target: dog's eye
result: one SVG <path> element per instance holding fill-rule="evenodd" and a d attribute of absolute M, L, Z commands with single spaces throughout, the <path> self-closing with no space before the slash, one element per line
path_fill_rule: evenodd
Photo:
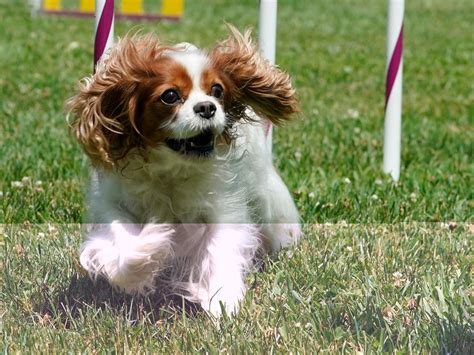
<path fill-rule="evenodd" d="M 211 95 L 216 98 L 219 99 L 221 99 L 223 96 L 224 92 L 223 88 L 220 84 L 216 84 L 212 86 L 211 91 Z"/>
<path fill-rule="evenodd" d="M 179 94 L 176 90 L 172 89 L 170 89 L 166 91 L 161 95 L 160 99 L 164 104 L 169 105 L 173 105 L 180 101 L 181 99 L 180 95 Z"/>

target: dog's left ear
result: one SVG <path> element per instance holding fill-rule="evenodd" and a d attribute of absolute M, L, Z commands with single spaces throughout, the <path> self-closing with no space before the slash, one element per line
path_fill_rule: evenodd
<path fill-rule="evenodd" d="M 234 86 L 232 94 L 234 101 L 231 108 L 236 114 L 244 114 L 246 106 L 250 106 L 256 113 L 268 119 L 278 125 L 287 121 L 300 111 L 298 102 L 289 75 L 262 57 L 252 42 L 249 29 L 242 35 L 235 27 L 228 25 L 231 34 L 229 38 L 219 43 L 210 53 L 211 63 L 228 77 Z"/>

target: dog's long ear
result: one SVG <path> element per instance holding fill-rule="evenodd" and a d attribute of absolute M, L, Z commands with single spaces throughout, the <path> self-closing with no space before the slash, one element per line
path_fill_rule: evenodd
<path fill-rule="evenodd" d="M 295 113 L 299 112 L 299 105 L 289 75 L 262 57 L 252 42 L 249 29 L 242 35 L 235 27 L 228 25 L 231 34 L 227 39 L 219 43 L 210 53 L 211 63 L 225 73 L 228 78 L 232 81 L 235 87 L 232 95 L 239 102 L 234 102 L 233 109 L 239 111 L 243 114 L 246 106 L 250 106 L 258 114 L 267 118 L 276 124 L 281 124 L 292 118 Z"/>
<path fill-rule="evenodd" d="M 95 74 L 91 77 L 87 78 L 81 83 L 77 94 L 66 103 L 71 119 L 71 130 L 93 162 L 99 164 L 112 166 L 132 149 L 143 145 L 143 138 L 139 132 L 136 122 L 137 112 L 140 108 L 141 85 L 150 73 L 150 64 L 160 55 L 163 50 L 156 37 L 149 35 L 144 37 L 135 36 L 122 38 L 110 51 L 107 57 L 100 61 Z"/>
<path fill-rule="evenodd" d="M 91 159 L 93 163 L 105 165 L 114 165 L 116 161 L 123 157 L 131 148 L 139 144 L 139 137 L 132 124 L 133 120 L 130 119 L 130 113 L 135 112 L 136 100 L 133 94 L 135 90 L 135 83 L 122 80 L 113 83 L 104 83 L 100 77 L 94 77 L 80 85 L 79 93 L 67 101 L 68 108 L 72 115 L 71 130 L 77 139 Z"/>

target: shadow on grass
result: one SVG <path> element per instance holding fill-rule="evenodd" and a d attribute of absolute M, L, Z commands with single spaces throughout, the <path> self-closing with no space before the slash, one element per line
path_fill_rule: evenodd
<path fill-rule="evenodd" d="M 111 287 L 107 281 L 103 279 L 92 280 L 86 276 L 73 275 L 67 290 L 53 296 L 49 294 L 48 290 L 43 290 L 41 299 L 39 299 L 34 308 L 37 313 L 46 318 L 52 317 L 59 320 L 66 328 L 70 328 L 74 321 L 83 317 L 86 312 L 108 311 L 118 315 L 122 315 L 133 324 L 145 319 L 155 323 L 163 320 L 170 321 L 178 314 L 185 312 L 187 316 L 193 317 L 202 312 L 198 305 L 186 300 L 182 296 L 161 294 L 158 287 L 156 292 L 148 296 L 130 296 Z"/>

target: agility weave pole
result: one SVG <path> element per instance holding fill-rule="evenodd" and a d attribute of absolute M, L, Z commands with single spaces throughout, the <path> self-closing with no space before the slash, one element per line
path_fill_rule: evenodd
<path fill-rule="evenodd" d="M 398 181 L 400 175 L 401 145 L 401 127 L 402 105 L 403 53 L 403 30 L 404 8 L 404 0 L 388 0 L 388 7 L 387 53 L 386 91 L 385 96 L 384 148 L 383 170 L 391 175 L 394 181 Z"/>
<path fill-rule="evenodd" d="M 259 30 L 258 34 L 259 36 L 258 41 L 260 50 L 262 54 L 271 64 L 275 64 L 276 44 L 277 16 L 277 0 L 260 0 L 259 9 Z M 270 121 L 266 122 L 265 132 L 267 139 L 267 147 L 271 153 L 272 149 L 272 125 Z"/>
<path fill-rule="evenodd" d="M 95 30 L 94 53 L 94 73 L 97 64 L 99 60 L 106 50 L 112 46 L 114 39 L 114 0 L 95 0 Z"/>

